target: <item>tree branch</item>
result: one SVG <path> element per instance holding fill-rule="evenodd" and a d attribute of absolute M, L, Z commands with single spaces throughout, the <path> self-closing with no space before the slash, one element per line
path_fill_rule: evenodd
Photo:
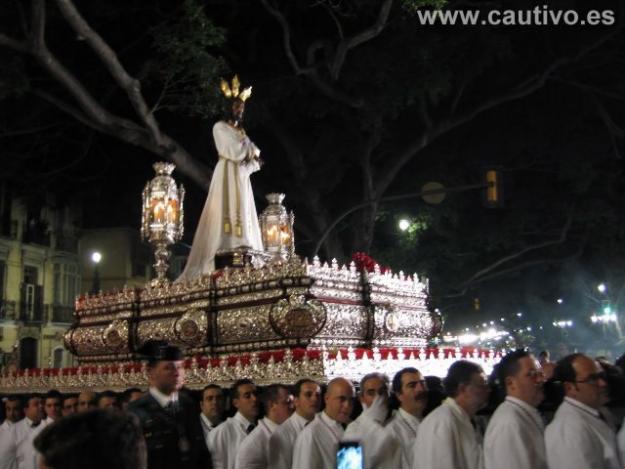
<path fill-rule="evenodd" d="M 375 23 L 370 27 L 349 38 L 343 40 L 338 44 L 331 69 L 331 76 L 334 81 L 338 80 L 342 68 L 348 51 L 378 36 L 386 25 L 392 4 L 392 0 L 385 0 L 381 6 Z"/>
<path fill-rule="evenodd" d="M 566 239 L 573 220 L 573 209 L 570 209 L 567 219 L 561 230 L 558 238 L 553 240 L 547 241 L 526 247 L 512 254 L 510 254 L 500 259 L 486 267 L 480 270 L 468 279 L 460 284 L 463 288 L 473 283 L 504 264 L 521 257 L 530 252 L 538 250 L 547 247 L 564 243 Z"/>
<path fill-rule="evenodd" d="M 431 141 L 448 132 L 470 121 L 482 113 L 508 102 L 527 96 L 542 87 L 555 71 L 565 65 L 581 60 L 585 55 L 599 47 L 618 33 L 623 27 L 618 27 L 601 36 L 594 42 L 582 48 L 572 57 L 562 57 L 551 63 L 545 70 L 526 79 L 509 91 L 493 97 L 483 103 L 453 119 L 433 125 L 431 129 L 427 129 L 411 142 L 406 145 L 402 151 L 398 152 L 398 158 L 386 165 L 386 170 L 379 178 L 377 194 L 381 196 L 388 189 L 399 172 L 411 159 Z"/>
<path fill-rule="evenodd" d="M 161 132 L 159 126 L 145 101 L 141 91 L 140 82 L 128 74 L 115 53 L 95 30 L 93 30 L 80 14 L 75 7 L 72 0 L 57 0 L 57 4 L 63 15 L 66 20 L 77 33 L 82 36 L 106 67 L 111 75 L 120 87 L 126 92 L 131 103 L 137 114 L 146 126 L 157 145 L 161 145 L 163 142 Z"/>

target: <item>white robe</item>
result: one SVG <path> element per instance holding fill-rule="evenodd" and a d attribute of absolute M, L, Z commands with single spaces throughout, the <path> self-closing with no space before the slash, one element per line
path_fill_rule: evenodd
<path fill-rule="evenodd" d="M 269 458 L 268 454 L 269 440 L 278 425 L 266 417 L 259 421 L 257 426 L 242 442 L 238 449 L 236 457 L 235 469 L 263 469 L 272 468 L 268 462 Z"/>
<path fill-rule="evenodd" d="M 600 418 L 597 411 L 576 400 L 566 397 L 555 413 L 554 419 L 547 427 L 545 433 L 545 442 L 549 469 L 589 469 L 621 469 L 616 441 L 616 435 L 606 422 Z"/>
<path fill-rule="evenodd" d="M 295 411 L 289 418 L 274 431 L 269 440 L 269 467 L 273 469 L 292 469 L 293 452 L 296 440 L 299 434 L 309 422 Z"/>
<path fill-rule="evenodd" d="M 262 239 L 249 175 L 261 169 L 256 158 L 247 163 L 243 162 L 247 157 L 260 155 L 260 151 L 248 137 L 224 121 L 218 121 L 213 128 L 213 134 L 219 158 L 213 174 L 207 199 L 195 233 L 191 251 L 184 270 L 177 281 L 188 281 L 215 270 L 215 254 L 220 250 L 230 250 L 242 246 L 246 246 L 255 250 L 262 250 Z"/>
<path fill-rule="evenodd" d="M 538 411 L 527 403 L 513 397 L 508 396 L 504 402 L 497 407 L 489 422 L 484 439 L 484 461 L 486 469 L 547 469 L 547 464 L 544 439 L 544 424 Z"/>
<path fill-rule="evenodd" d="M 15 435 L 17 467 L 19 469 L 38 469 L 40 457 L 33 444 L 35 438 L 43 429 L 47 425 L 43 419 L 36 428 L 31 428 L 32 421 L 27 418 L 25 418 L 13 425 L 13 430 Z"/>
<path fill-rule="evenodd" d="M 400 408 L 395 413 L 390 422 L 385 426 L 385 431 L 399 443 L 401 454 L 401 462 L 396 466 L 405 469 L 411 469 L 413 462 L 413 452 L 420 423 L 419 419 Z"/>
<path fill-rule="evenodd" d="M 234 417 L 230 417 L 224 422 L 217 426 L 214 430 L 209 433 L 208 446 L 213 464 L 213 469 L 234 469 L 237 452 L 242 441 L 248 436 L 246 431 L 248 427 L 252 422 L 247 421 L 238 411 Z"/>
<path fill-rule="evenodd" d="M 413 469 L 481 469 L 483 465 L 482 437 L 479 432 L 474 429 L 469 416 L 452 398 L 447 398 L 440 406 L 433 411 L 421 422 L 413 455 Z"/>
<path fill-rule="evenodd" d="M 297 469 L 322 469 L 335 468 L 336 464 L 336 456 L 339 441 L 343 438 L 344 431 L 341 425 L 329 417 L 322 410 L 300 433 L 296 440 L 293 457 L 292 468 Z"/>
<path fill-rule="evenodd" d="M 6 420 L 0 427 L 0 469 L 17 469 L 16 450 L 16 445 L 14 429 L 13 430 L 14 424 Z"/>
<path fill-rule="evenodd" d="M 365 469 L 397 469 L 401 459 L 401 447 L 399 441 L 391 434 L 385 431 L 385 427 L 370 417 L 365 410 L 360 414 L 358 418 L 349 424 L 344 434 L 343 439 L 349 441 L 359 441 L 363 448 Z"/>

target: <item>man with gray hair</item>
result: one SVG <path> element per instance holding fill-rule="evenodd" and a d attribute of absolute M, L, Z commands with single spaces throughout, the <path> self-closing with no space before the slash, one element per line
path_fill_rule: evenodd
<path fill-rule="evenodd" d="M 360 441 L 363 447 L 364 453 L 365 468 L 396 468 L 399 455 L 399 444 L 397 440 L 383 431 L 389 414 L 388 400 L 389 396 L 389 380 L 387 376 L 377 372 L 365 374 L 360 383 L 359 398 L 363 408 L 362 413 L 347 427 L 344 438 L 348 440 Z"/>

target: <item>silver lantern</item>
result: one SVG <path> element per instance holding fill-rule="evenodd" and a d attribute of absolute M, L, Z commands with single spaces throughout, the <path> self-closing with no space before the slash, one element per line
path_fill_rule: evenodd
<path fill-rule="evenodd" d="M 293 230 L 294 216 L 293 212 L 288 213 L 282 202 L 285 198 L 285 194 L 279 193 L 271 193 L 266 195 L 269 205 L 262 213 L 259 218 L 262 235 L 264 250 L 271 255 L 274 260 L 286 260 L 294 254 L 294 234 Z"/>
<path fill-rule="evenodd" d="M 170 254 L 168 247 L 181 239 L 184 231 L 183 221 L 184 217 L 183 201 L 184 197 L 184 188 L 181 184 L 178 188 L 171 174 L 176 166 L 171 163 L 159 162 L 152 165 L 157 175 L 147 183 L 143 191 L 143 203 L 141 233 L 142 240 L 149 241 L 155 248 L 155 262 L 153 266 L 157 277 L 152 283 L 156 285 L 162 283 L 166 280 L 166 276 Z"/>

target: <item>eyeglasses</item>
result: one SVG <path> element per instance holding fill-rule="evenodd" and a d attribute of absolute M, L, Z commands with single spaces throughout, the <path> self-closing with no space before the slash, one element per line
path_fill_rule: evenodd
<path fill-rule="evenodd" d="M 582 383 L 595 384 L 600 380 L 606 381 L 607 379 L 607 374 L 604 372 L 599 372 L 591 374 L 585 379 L 583 380 L 577 380 L 574 382 L 578 383 Z"/>

